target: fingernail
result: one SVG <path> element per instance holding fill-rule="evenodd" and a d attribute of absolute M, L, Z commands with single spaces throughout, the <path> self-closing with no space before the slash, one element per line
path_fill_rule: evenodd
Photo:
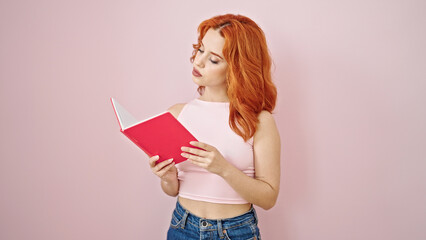
<path fill-rule="evenodd" d="M 159 156 L 157 155 L 153 158 L 155 159 L 159 159 Z"/>
<path fill-rule="evenodd" d="M 172 162 L 173 161 L 173 157 L 172 159 L 169 159 L 168 162 Z"/>

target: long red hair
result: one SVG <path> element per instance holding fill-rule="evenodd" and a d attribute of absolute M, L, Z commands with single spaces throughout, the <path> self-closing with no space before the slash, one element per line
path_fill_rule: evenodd
<path fill-rule="evenodd" d="M 219 15 L 204 21 L 198 27 L 198 43 L 193 45 L 194 50 L 190 59 L 192 64 L 205 34 L 211 27 L 215 30 L 219 29 L 221 36 L 225 38 L 225 42 L 222 53 L 228 64 L 228 69 L 226 74 L 227 92 L 230 103 L 229 124 L 232 130 L 239 135 L 246 141 L 252 137 L 257 129 L 258 119 L 259 114 L 263 109 L 271 113 L 275 107 L 277 94 L 276 87 L 272 81 L 271 76 L 271 58 L 267 46 L 265 37 L 263 32 L 255 22 L 249 18 L 241 15 L 227 14 L 223 15 Z M 199 86 L 198 91 L 201 96 L 204 91 L 204 86 Z"/>

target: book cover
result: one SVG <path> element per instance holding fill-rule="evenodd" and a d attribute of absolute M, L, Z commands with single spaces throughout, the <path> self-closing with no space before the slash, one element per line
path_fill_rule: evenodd
<path fill-rule="evenodd" d="M 120 126 L 120 131 L 128 138 L 140 148 L 150 157 L 158 154 L 160 158 L 156 161 L 158 163 L 173 157 L 175 164 L 188 160 L 181 156 L 181 146 L 195 147 L 189 144 L 190 141 L 198 141 L 171 113 L 167 111 L 142 121 L 138 121 L 112 97 L 111 102 L 113 106 L 116 116 Z"/>

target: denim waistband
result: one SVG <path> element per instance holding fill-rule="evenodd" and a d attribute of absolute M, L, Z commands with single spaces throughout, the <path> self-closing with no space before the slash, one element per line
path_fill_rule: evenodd
<path fill-rule="evenodd" d="M 216 219 L 210 219 L 199 217 L 193 214 L 183 207 L 179 202 L 177 199 L 175 211 L 182 219 L 180 224 L 183 229 L 186 224 L 190 224 L 194 226 L 206 231 L 210 230 L 219 230 L 221 233 L 223 228 L 224 230 L 240 226 L 251 222 L 258 223 L 258 218 L 255 210 L 252 206 L 247 212 L 232 218 Z"/>

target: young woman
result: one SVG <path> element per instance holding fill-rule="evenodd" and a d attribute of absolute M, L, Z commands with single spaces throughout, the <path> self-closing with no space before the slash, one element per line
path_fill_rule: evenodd
<path fill-rule="evenodd" d="M 178 197 L 166 239 L 261 239 L 256 212 L 252 205 L 256 205 L 266 210 L 271 209 L 275 204 L 279 192 L 280 178 L 280 137 L 273 117 L 271 113 L 275 107 L 277 91 L 271 79 L 271 60 L 263 32 L 253 20 L 241 15 L 225 14 L 203 21 L 198 28 L 199 35 L 197 44 L 193 44 L 194 52 L 190 59 L 193 64 L 192 80 L 198 85 L 199 97 L 185 104 L 176 104 L 168 109 L 200 142 L 190 142 L 192 147 L 182 147 L 182 156 L 187 157 L 187 161 L 175 165 L 172 159 L 156 164 L 157 156 L 150 158 L 150 166 L 155 175 L 161 178 L 161 187 L 166 194 Z"/>

